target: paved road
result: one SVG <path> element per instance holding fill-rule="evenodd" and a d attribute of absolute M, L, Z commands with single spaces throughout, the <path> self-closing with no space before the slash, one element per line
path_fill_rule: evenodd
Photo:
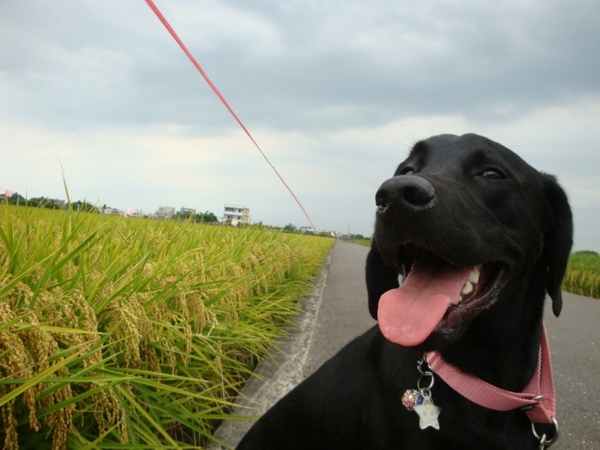
<path fill-rule="evenodd" d="M 375 324 L 367 311 L 364 265 L 368 248 L 353 244 L 337 241 L 323 268 L 321 275 L 316 281 L 314 290 L 304 305 L 305 313 L 297 317 L 295 329 L 277 344 L 280 350 L 274 359 L 264 360 L 257 370 L 262 377 L 252 379 L 247 385 L 234 414 L 253 416 L 259 415 L 277 400 L 334 354 L 347 342 Z M 600 450 L 600 301 L 563 293 L 564 308 L 560 318 L 556 320 L 549 308 L 546 312 L 546 322 L 553 358 L 554 372 L 558 401 L 558 418 L 561 429 L 561 438 L 551 450 Z M 219 429 L 217 436 L 224 442 L 225 446 L 212 445 L 211 450 L 234 447 L 251 425 L 252 420 L 229 420 Z"/>

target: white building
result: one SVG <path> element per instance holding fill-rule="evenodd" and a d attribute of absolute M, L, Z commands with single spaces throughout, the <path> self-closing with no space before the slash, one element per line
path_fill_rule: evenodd
<path fill-rule="evenodd" d="M 103 207 L 101 210 L 103 214 L 108 215 L 122 215 L 122 211 L 119 210 L 115 208 L 107 207 Z"/>
<path fill-rule="evenodd" d="M 195 215 L 196 213 L 196 209 L 191 208 L 181 207 L 180 210 L 180 214 L 185 215 Z"/>
<path fill-rule="evenodd" d="M 224 210 L 223 217 L 224 221 L 236 221 L 240 223 L 250 223 L 250 209 L 244 206 L 240 205 L 228 204 L 224 204 Z"/>
<path fill-rule="evenodd" d="M 163 206 L 159 206 L 159 208 L 155 213 L 154 217 L 158 219 L 170 219 L 175 213 L 175 208 L 173 207 Z"/>

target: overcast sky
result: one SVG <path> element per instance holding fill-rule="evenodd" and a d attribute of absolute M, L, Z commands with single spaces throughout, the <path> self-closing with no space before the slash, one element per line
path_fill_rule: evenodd
<path fill-rule="evenodd" d="M 570 196 L 576 223 L 575 248 L 600 251 L 600 26 L 600 3 L 596 0 L 435 1 L 381 0 L 340 1 L 252 0 L 154 0 L 164 15 L 225 97 L 304 206 L 316 228 L 371 235 L 374 218 L 374 192 L 390 176 L 415 141 L 435 134 L 476 132 L 498 141 L 515 151 L 536 168 L 557 175 Z M 152 213 L 160 206 L 187 207 L 222 215 L 225 202 L 248 206 L 253 221 L 272 225 L 309 224 L 287 190 L 143 0 L 0 0 L 0 191 L 13 190 L 25 196 L 65 198 L 62 175 L 63 169 L 71 198 L 123 209 L 130 207 Z"/>

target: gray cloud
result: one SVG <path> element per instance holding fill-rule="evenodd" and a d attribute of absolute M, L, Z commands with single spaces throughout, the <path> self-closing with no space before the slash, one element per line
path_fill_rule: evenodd
<path fill-rule="evenodd" d="M 474 131 L 498 139 L 524 156 L 532 165 L 561 175 L 582 218 L 578 225 L 580 246 L 600 248 L 592 229 L 600 224 L 600 211 L 591 202 L 598 198 L 600 187 L 594 176 L 599 166 L 597 122 L 600 118 L 599 59 L 595 57 L 599 35 L 600 4 L 592 0 L 564 1 L 453 2 L 373 0 L 307 2 L 303 1 L 159 1 L 155 1 L 196 58 L 295 189 L 320 226 L 370 233 L 372 220 L 372 193 L 402 158 L 411 143 L 430 134 Z M 302 222 L 303 216 L 227 112 L 144 2 L 32 0 L 0 3 L 0 147 L 17 165 L 29 160 L 32 179 L 0 168 L 0 188 L 50 190 L 42 168 L 36 169 L 31 160 L 55 165 L 57 154 L 75 169 L 90 171 L 86 178 L 74 180 L 87 196 L 96 192 L 108 202 L 141 204 L 148 210 L 173 197 L 209 210 L 230 201 L 252 203 L 254 219 L 269 222 Z M 113 171 L 121 178 L 109 184 L 103 175 Z M 211 154 L 210 162 L 193 158 L 194 153 Z"/>

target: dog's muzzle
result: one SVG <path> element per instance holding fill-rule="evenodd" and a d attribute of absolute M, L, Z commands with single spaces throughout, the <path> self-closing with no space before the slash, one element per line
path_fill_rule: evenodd
<path fill-rule="evenodd" d="M 432 183 L 420 176 L 414 175 L 399 175 L 385 181 L 378 190 L 375 197 L 377 208 L 377 216 L 383 219 L 392 219 L 398 214 L 403 214 L 417 212 L 421 210 L 431 208 L 435 202 L 436 196 L 436 191 Z"/>

